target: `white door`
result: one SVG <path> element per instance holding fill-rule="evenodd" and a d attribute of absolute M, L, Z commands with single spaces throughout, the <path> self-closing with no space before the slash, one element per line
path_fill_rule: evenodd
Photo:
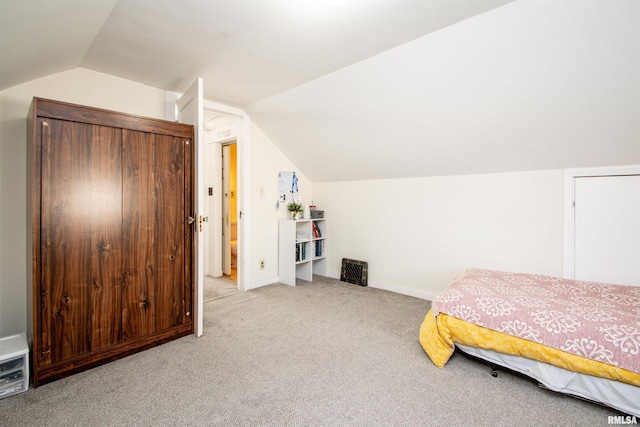
<path fill-rule="evenodd" d="M 625 176 L 590 176 L 576 177 L 574 182 L 575 218 L 575 247 L 574 276 L 575 280 L 583 280 L 640 286 L 640 175 L 627 175 Z"/>
<path fill-rule="evenodd" d="M 205 143 L 203 135 L 204 130 L 203 117 L 204 112 L 203 91 L 203 78 L 198 78 L 193 84 L 177 101 L 178 122 L 194 125 L 194 174 L 195 178 L 194 201 L 195 210 L 194 215 L 196 219 L 194 238 L 195 257 L 194 266 L 194 332 L 196 336 L 203 336 L 203 297 L 204 275 L 204 241 L 203 228 L 205 224 L 205 204 L 203 174 L 203 144 Z"/>

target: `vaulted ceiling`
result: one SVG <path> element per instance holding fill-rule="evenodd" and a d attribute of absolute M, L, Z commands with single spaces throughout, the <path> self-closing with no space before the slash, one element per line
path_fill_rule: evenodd
<path fill-rule="evenodd" d="M 198 76 L 206 81 L 205 94 L 207 98 L 237 106 L 243 106 L 291 88 L 457 22 L 504 4 L 512 0 L 401 1 L 323 0 L 0 0 L 0 90 L 41 76 L 76 67 L 91 69 L 171 91 L 182 91 Z"/>
<path fill-rule="evenodd" d="M 633 0 L 584 0 L 555 2 L 531 0 L 253 0 L 224 1 L 162 0 L 0 0 L 0 90 L 47 75 L 78 66 L 180 93 L 198 76 L 205 78 L 205 98 L 243 108 L 257 124 L 311 181 L 326 181 L 495 172 L 640 163 L 640 2 Z"/>

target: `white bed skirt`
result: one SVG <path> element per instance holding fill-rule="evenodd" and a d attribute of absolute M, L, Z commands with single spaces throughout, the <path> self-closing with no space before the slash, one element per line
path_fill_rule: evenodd
<path fill-rule="evenodd" d="M 456 347 L 468 354 L 521 373 L 538 381 L 547 388 L 554 391 L 580 397 L 609 406 L 630 415 L 640 417 L 640 388 L 626 383 L 574 372 L 545 363 L 521 357 L 499 353 L 455 343 Z"/>

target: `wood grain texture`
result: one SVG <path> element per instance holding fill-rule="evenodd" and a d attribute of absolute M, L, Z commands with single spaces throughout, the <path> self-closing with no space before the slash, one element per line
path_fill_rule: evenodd
<path fill-rule="evenodd" d="M 27 270 L 33 273 L 27 275 L 27 339 L 31 344 L 31 355 L 39 355 L 41 351 L 39 341 L 32 339 L 41 326 L 37 322 L 37 314 L 40 309 L 40 300 L 34 293 L 34 283 L 40 284 L 40 226 L 41 220 L 40 215 L 41 183 L 41 129 L 42 125 L 37 119 L 34 113 L 37 107 L 35 102 L 31 105 L 27 118 L 27 189 L 31 188 L 31 194 L 27 196 L 27 211 L 31 217 L 27 224 L 27 236 L 32 236 L 27 241 Z"/>
<path fill-rule="evenodd" d="M 46 306 L 50 311 L 49 316 L 43 319 L 50 333 L 51 347 L 51 363 L 89 351 L 86 332 L 90 327 L 87 323 L 87 310 L 88 292 L 83 280 L 89 270 L 91 259 L 90 237 L 91 233 L 90 217 L 86 214 L 89 200 L 81 196 L 82 190 L 88 186 L 91 171 L 88 163 L 90 146 L 87 142 L 90 138 L 90 125 L 54 120 L 49 120 L 48 125 L 50 137 L 46 144 L 47 160 L 43 165 L 42 215 L 43 219 L 42 233 L 45 243 L 43 278 L 47 290 L 48 300 Z"/>
<path fill-rule="evenodd" d="M 184 267 L 182 311 L 185 317 L 184 322 L 193 323 L 193 303 L 194 289 L 193 284 L 194 278 L 193 274 L 194 256 L 193 239 L 194 225 L 188 225 L 184 221 L 183 233 L 184 255 L 185 260 Z M 192 161 L 194 153 L 193 135 L 189 138 L 183 138 L 182 143 L 184 150 L 184 189 L 183 193 L 185 218 L 195 215 L 194 204 L 194 179 Z"/>
<path fill-rule="evenodd" d="M 126 256 L 123 260 L 123 303 L 122 307 L 123 321 L 122 340 L 127 341 L 152 333 L 154 329 L 155 306 L 151 303 L 155 298 L 155 290 L 153 272 L 155 261 L 155 216 L 156 194 L 154 190 L 155 177 L 153 136 L 140 132 L 125 131 L 123 137 L 123 246 Z"/>
<path fill-rule="evenodd" d="M 122 266 L 122 199 L 121 130 L 109 127 L 92 125 L 92 133 L 90 163 L 91 172 L 90 187 L 86 197 L 90 199 L 88 214 L 91 219 L 91 267 L 89 283 L 85 284 L 89 287 L 91 319 L 89 348 L 91 351 L 113 345 L 120 341 L 121 329 L 121 283 L 119 279 Z"/>
<path fill-rule="evenodd" d="M 183 322 L 185 263 L 191 263 L 185 256 L 185 220 L 188 215 L 185 211 L 184 166 L 185 149 L 180 138 L 124 130 L 123 135 L 123 158 L 125 175 L 124 180 L 123 208 L 125 251 L 128 255 L 125 260 L 124 317 L 123 339 L 127 340 L 166 329 Z"/>
<path fill-rule="evenodd" d="M 193 127 L 169 122 L 163 124 L 157 134 L 146 128 L 157 121 L 133 116 L 114 125 L 124 115 L 104 110 L 81 111 L 83 107 L 34 98 L 29 121 L 32 128 L 30 141 L 32 197 L 29 204 L 31 212 L 32 298 L 33 381 L 35 386 L 132 353 L 193 331 L 192 309 L 193 293 L 192 277 L 193 229 L 185 224 L 193 206 L 192 144 Z"/>
<path fill-rule="evenodd" d="M 186 215 L 184 208 L 183 186 L 184 182 L 183 159 L 183 147 L 179 138 L 169 137 L 156 135 L 155 141 L 156 171 L 155 189 L 157 194 L 156 217 L 156 234 L 163 232 L 163 239 L 157 238 L 156 270 L 156 304 L 161 315 L 155 317 L 157 330 L 162 330 L 182 322 L 182 286 L 175 286 L 183 282 L 184 266 L 184 246 L 182 238 Z"/>
<path fill-rule="evenodd" d="M 51 279 L 47 274 L 51 269 L 51 261 L 50 257 L 51 247 L 49 232 L 51 220 L 47 214 L 51 206 L 42 209 L 43 193 L 45 200 L 49 178 L 46 174 L 51 170 L 51 158 L 49 154 L 51 150 L 51 139 L 48 122 L 41 119 L 31 121 L 36 124 L 39 133 L 34 141 L 36 148 L 33 153 L 34 158 L 33 181 L 32 186 L 33 200 L 32 207 L 33 275 L 32 281 L 33 317 L 32 326 L 36 330 L 32 332 L 32 348 L 34 364 L 44 366 L 51 364 L 51 323 L 50 319 L 51 305 L 50 289 Z M 44 176 L 45 183 L 42 182 Z"/>
<path fill-rule="evenodd" d="M 38 105 L 38 116 L 45 118 L 53 118 L 92 124 L 96 124 L 113 127 L 174 136 L 185 138 L 192 138 L 193 130 L 188 126 L 178 123 L 112 111 L 91 107 L 83 106 L 40 98 L 36 98 Z"/>
<path fill-rule="evenodd" d="M 42 263 L 42 311 L 43 337 L 49 338 L 48 364 L 117 343 L 120 333 L 119 281 L 115 280 L 120 270 L 121 202 L 120 129 L 48 119 L 42 145 L 46 153 L 42 171 L 42 219 L 41 234 L 44 238 Z"/>
<path fill-rule="evenodd" d="M 173 328 L 156 334 L 149 335 L 133 341 L 99 350 L 54 364 L 47 366 L 38 368 L 37 374 L 32 377 L 34 387 L 48 383 L 71 375 L 136 353 L 162 344 L 193 333 L 193 325 L 188 323 Z"/>

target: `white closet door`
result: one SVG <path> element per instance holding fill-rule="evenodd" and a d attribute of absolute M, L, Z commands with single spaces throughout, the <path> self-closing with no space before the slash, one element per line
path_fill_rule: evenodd
<path fill-rule="evenodd" d="M 574 276 L 576 280 L 584 280 L 640 286 L 640 175 L 631 175 L 627 176 L 611 176 L 579 177 L 575 178 L 575 253 Z"/>

